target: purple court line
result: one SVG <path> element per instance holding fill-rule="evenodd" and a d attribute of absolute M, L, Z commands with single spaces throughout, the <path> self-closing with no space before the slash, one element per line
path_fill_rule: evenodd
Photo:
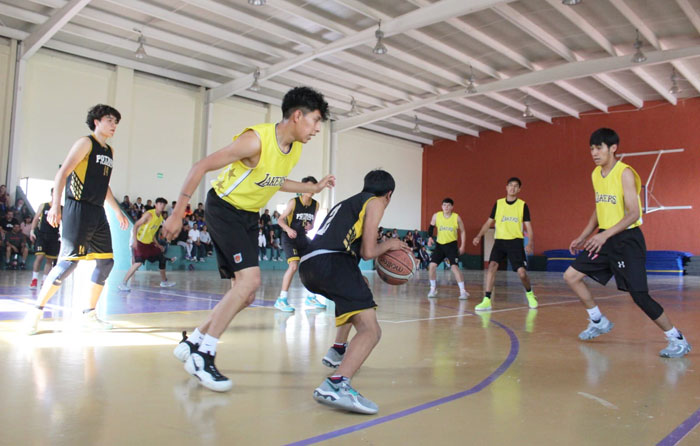
<path fill-rule="evenodd" d="M 700 409 L 699 409 L 684 421 L 667 436 L 658 443 L 657 446 L 675 446 L 700 423 Z"/>
<path fill-rule="evenodd" d="M 513 331 L 508 327 L 496 321 L 492 320 L 490 321 L 506 331 L 510 339 L 511 345 L 508 356 L 498 368 L 486 378 L 472 388 L 392 414 L 374 419 L 369 421 L 333 431 L 292 443 L 287 444 L 286 446 L 297 446 L 310 445 L 355 432 L 411 415 L 476 393 L 484 389 L 502 375 L 510 366 L 516 358 L 519 352 L 519 340 Z"/>

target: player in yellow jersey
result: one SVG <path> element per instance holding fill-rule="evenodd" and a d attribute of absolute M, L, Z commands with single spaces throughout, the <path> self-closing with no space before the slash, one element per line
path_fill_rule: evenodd
<path fill-rule="evenodd" d="M 640 226 L 642 222 L 640 193 L 641 181 L 635 170 L 615 157 L 619 144 L 619 137 L 613 129 L 602 128 L 594 131 L 590 138 L 590 150 L 596 167 L 591 175 L 596 199 L 596 207 L 582 233 L 570 243 L 570 250 L 573 255 L 576 249 L 583 249 L 564 274 L 564 279 L 584 304 L 589 316 L 589 326 L 578 335 L 581 340 L 589 340 L 610 331 L 614 325 L 600 311 L 583 279 L 587 275 L 604 286 L 614 275 L 618 289 L 630 293 L 634 301 L 657 326 L 664 332 L 668 342 L 667 347 L 660 351 L 660 356 L 673 358 L 685 356 L 692 348 L 679 330 L 675 328 L 661 306 L 648 293 L 646 270 L 646 245 Z M 589 238 L 597 227 L 599 232 Z"/>
<path fill-rule="evenodd" d="M 175 282 L 168 282 L 166 274 L 166 264 L 168 260 L 164 254 L 164 250 L 156 240 L 156 235 L 163 222 L 163 211 L 168 202 L 165 198 L 160 197 L 155 200 L 155 207 L 144 212 L 140 219 L 135 222 L 132 230 L 131 245 L 134 262 L 126 274 L 122 282 L 119 286 L 119 291 L 131 291 L 128 283 L 135 273 L 146 261 L 159 263 L 159 271 L 161 278 L 160 287 L 171 287 L 175 285 Z"/>
<path fill-rule="evenodd" d="M 232 388 L 232 382 L 218 371 L 214 363 L 218 340 L 238 313 L 253 302 L 261 281 L 257 246 L 259 211 L 278 190 L 301 193 L 317 193 L 335 184 L 335 178 L 329 175 L 317 183 L 303 183 L 286 179 L 301 155 L 302 146 L 321 130 L 321 122 L 328 119 L 328 105 L 321 94 L 309 87 L 298 87 L 287 92 L 282 101 L 282 122 L 259 124 L 245 129 L 235 137 L 232 143 L 196 163 L 187 176 L 175 209 L 163 226 L 163 234 L 169 241 L 179 234 L 187 205 L 205 173 L 226 167 L 212 183 L 205 206 L 205 218 L 217 256 L 219 271 L 222 278 L 230 279 L 232 287 L 222 298 L 204 322 L 187 337 L 183 331 L 183 339 L 175 349 L 174 354 L 178 359 L 185 362 L 185 370 L 197 378 L 202 385 L 214 391 L 226 391 Z"/>
<path fill-rule="evenodd" d="M 499 263 L 506 258 L 510 261 L 513 271 L 517 272 L 520 279 L 525 289 L 529 307 L 533 309 L 539 307 L 526 270 L 526 254 L 533 254 L 534 240 L 534 235 L 530 219 L 529 209 L 526 203 L 517 197 L 521 187 L 521 179 L 512 176 L 506 183 L 506 197 L 498 200 L 494 205 L 491 214 L 473 240 L 474 247 L 478 245 L 482 237 L 495 222 L 495 242 L 490 254 L 489 265 L 486 278 L 485 295 L 481 303 L 475 306 L 475 311 L 487 311 L 492 309 L 492 294 Z M 526 229 L 528 236 L 528 244 L 524 247 L 523 225 Z"/>
<path fill-rule="evenodd" d="M 453 274 L 458 284 L 460 292 L 459 299 L 464 300 L 468 299 L 469 294 L 465 289 L 463 276 L 459 268 L 459 255 L 466 253 L 466 234 L 463 222 L 461 218 L 458 214 L 453 212 L 454 203 L 451 198 L 445 198 L 442 203 L 442 212 L 435 213 L 431 219 L 430 226 L 428 233 L 429 238 L 428 245 L 431 246 L 435 243 L 433 239 L 433 230 L 437 227 L 437 242 L 430 259 L 429 270 L 430 290 L 427 298 L 433 298 L 437 297 L 436 281 L 436 270 L 438 265 L 447 257 Z M 458 230 L 461 241 L 459 248 L 457 244 L 458 238 Z"/>

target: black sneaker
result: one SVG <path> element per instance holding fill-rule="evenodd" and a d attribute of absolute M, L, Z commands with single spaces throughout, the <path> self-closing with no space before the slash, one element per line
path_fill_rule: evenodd
<path fill-rule="evenodd" d="M 185 363 L 184 367 L 186 371 L 198 379 L 201 384 L 211 390 L 219 392 L 224 392 L 230 390 L 233 384 L 230 379 L 220 374 L 214 363 L 215 356 L 199 351 L 194 351 L 190 356 Z"/>
<path fill-rule="evenodd" d="M 195 344 L 189 341 L 185 330 L 182 333 L 183 338 L 175 348 L 173 352 L 174 356 L 179 360 L 184 363 L 188 359 L 192 352 L 196 352 L 200 344 Z"/>

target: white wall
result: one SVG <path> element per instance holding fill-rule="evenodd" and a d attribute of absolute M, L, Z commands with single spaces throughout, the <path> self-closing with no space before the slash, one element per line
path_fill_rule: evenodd
<path fill-rule="evenodd" d="M 362 129 L 355 129 L 339 134 L 338 145 L 336 203 L 361 191 L 365 174 L 373 169 L 380 168 L 391 173 L 395 180 L 396 188 L 391 202 L 385 212 L 381 225 L 387 228 L 411 229 L 420 228 L 420 220 L 422 188 L 422 148 L 420 144 L 414 143 Z"/>
<path fill-rule="evenodd" d="M 202 88 L 60 53 L 42 49 L 29 60 L 27 67 L 21 133 L 20 165 L 19 170 L 22 177 L 52 179 L 72 144 L 80 137 L 90 132 L 84 122 L 88 108 L 98 103 L 114 105 L 122 113 L 122 120 L 111 143 L 115 150 L 115 165 L 111 186 L 118 200 L 127 193 L 133 199 L 140 195 L 145 200 L 163 196 L 170 201 L 176 200 L 185 177 L 194 162 L 230 143 L 232 137 L 247 126 L 265 122 L 278 122 L 281 118 L 280 105 L 266 105 L 239 98 L 229 98 L 212 105 L 208 148 L 202 145 L 204 101 L 205 92 Z M 383 168 L 393 175 L 397 183 L 395 196 L 385 214 L 382 226 L 408 229 L 419 227 L 421 202 L 422 150 L 420 145 L 366 130 L 357 129 L 339 134 L 338 142 L 336 202 L 361 191 L 364 176 L 370 169 Z M 321 132 L 304 145 L 302 157 L 288 178 L 298 181 L 309 174 L 319 179 L 329 173 L 330 123 L 324 123 Z M 272 211 L 292 198 L 294 194 L 277 192 L 266 206 Z M 208 175 L 191 200 L 194 204 L 203 199 L 216 172 Z M 326 210 L 330 205 L 330 193 L 324 192 L 315 197 Z M 0 71 L 2 69 L 4 49 L 0 43 Z"/>

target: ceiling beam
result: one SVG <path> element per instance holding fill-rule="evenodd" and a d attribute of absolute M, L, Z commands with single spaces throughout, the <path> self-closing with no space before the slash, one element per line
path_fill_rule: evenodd
<path fill-rule="evenodd" d="M 26 60 L 30 57 L 49 40 L 67 23 L 88 4 L 91 0 L 70 0 L 61 8 L 22 41 L 22 47 L 20 57 L 21 60 Z"/>
<path fill-rule="evenodd" d="M 611 2 L 618 10 L 622 14 L 632 23 L 654 48 L 664 50 L 671 49 L 667 43 L 658 39 L 654 32 L 646 25 L 639 15 L 622 0 L 612 0 Z M 671 64 L 696 90 L 700 92 L 700 77 L 686 64 L 680 61 L 672 61 Z M 676 103 L 676 97 L 668 92 L 671 83 L 670 76 L 663 85 L 659 80 L 657 82 L 664 97 L 668 96 L 673 99 L 674 106 Z"/>
<path fill-rule="evenodd" d="M 646 61 L 640 64 L 634 64 L 628 56 L 618 56 L 567 63 L 536 72 L 527 73 L 508 79 L 497 81 L 479 86 L 483 92 L 500 92 L 523 87 L 550 83 L 556 80 L 574 79 L 590 76 L 596 73 L 622 71 L 630 68 L 634 65 L 648 66 L 667 62 L 674 60 L 700 56 L 700 46 L 693 46 L 671 50 L 648 52 Z M 343 131 L 402 113 L 421 107 L 456 98 L 472 96 L 463 88 L 459 88 L 449 93 L 426 98 L 412 103 L 404 104 L 350 118 L 340 120 L 335 127 L 339 131 Z"/>
<path fill-rule="evenodd" d="M 499 0 L 473 0 L 469 2 L 462 0 L 441 0 L 425 8 L 419 8 L 403 15 L 389 20 L 382 24 L 382 29 L 386 37 L 439 22 L 451 17 L 463 15 L 493 6 L 503 2 Z M 260 79 L 272 77 L 309 61 L 345 50 L 374 40 L 375 26 L 371 27 L 347 36 L 306 53 L 284 60 L 262 70 Z M 253 81 L 252 73 L 244 77 L 232 80 L 209 92 L 209 101 L 213 102 L 233 94 L 238 90 L 247 88 Z"/>

